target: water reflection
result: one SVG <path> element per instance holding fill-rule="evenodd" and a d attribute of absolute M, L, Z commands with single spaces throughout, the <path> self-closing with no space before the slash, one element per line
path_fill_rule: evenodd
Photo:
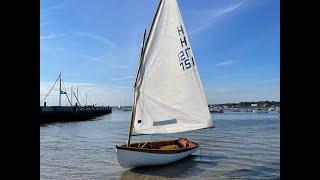
<path fill-rule="evenodd" d="M 198 155 L 191 155 L 179 161 L 164 165 L 154 166 L 139 167 L 131 169 L 126 170 L 119 179 L 125 180 L 130 179 L 154 179 L 155 177 L 162 178 L 182 178 L 194 176 L 199 176 L 203 172 L 209 169 L 211 169 L 218 165 L 220 161 L 227 157 L 222 155 L 217 156 L 203 155 L 204 156 Z"/>
<path fill-rule="evenodd" d="M 279 174 L 280 169 L 278 163 L 266 163 L 266 164 L 259 166 L 253 166 L 246 168 L 242 168 L 233 170 L 226 173 L 224 175 L 231 178 L 245 178 L 250 179 L 250 177 L 259 177 L 259 179 L 280 179 Z"/>

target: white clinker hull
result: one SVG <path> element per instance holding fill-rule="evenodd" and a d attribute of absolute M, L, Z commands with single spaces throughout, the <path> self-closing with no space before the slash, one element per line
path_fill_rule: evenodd
<path fill-rule="evenodd" d="M 142 166 L 149 166 L 166 164 L 174 162 L 182 159 L 190 155 L 198 149 L 198 147 L 186 151 L 177 153 L 156 153 L 144 152 L 121 149 L 116 148 L 116 152 L 119 164 L 123 167 L 126 168 L 132 168 Z"/>

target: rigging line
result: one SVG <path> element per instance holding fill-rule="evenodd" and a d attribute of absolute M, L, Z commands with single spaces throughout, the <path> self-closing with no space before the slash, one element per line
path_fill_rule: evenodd
<path fill-rule="evenodd" d="M 87 98 L 90 102 L 91 104 L 95 104 L 88 98 Z"/>
<path fill-rule="evenodd" d="M 72 104 L 70 100 L 69 99 L 68 95 L 66 94 L 65 94 L 71 106 L 72 106 Z"/>
<path fill-rule="evenodd" d="M 81 94 L 79 94 L 79 96 L 84 103 L 82 104 L 85 104 L 85 102 Z"/>
<path fill-rule="evenodd" d="M 45 97 L 41 102 L 41 103 L 46 100 L 46 99 L 49 95 L 53 89 L 55 85 L 60 77 L 60 75 L 59 75 L 55 82 Z"/>
<path fill-rule="evenodd" d="M 81 105 L 79 101 L 78 98 L 74 92 L 73 91 L 73 95 L 74 95 L 76 99 L 79 104 L 80 107 Z"/>
<path fill-rule="evenodd" d="M 67 98 L 71 106 L 72 106 L 72 104 L 70 100 L 69 99 L 68 95 L 67 94 L 67 90 L 65 86 L 65 84 L 62 78 L 61 78 L 63 85 L 63 87 L 65 91 L 64 91 Z M 61 93 L 61 92 L 60 91 L 60 93 Z"/>
<path fill-rule="evenodd" d="M 92 103 L 87 94 L 87 93 L 89 90 L 86 92 L 86 103 L 87 105 L 89 100 L 89 104 L 91 102 Z"/>
<path fill-rule="evenodd" d="M 63 84 L 62 84 L 65 91 L 66 93 L 67 91 L 65 90 L 67 90 L 63 79 L 61 78 Z"/>

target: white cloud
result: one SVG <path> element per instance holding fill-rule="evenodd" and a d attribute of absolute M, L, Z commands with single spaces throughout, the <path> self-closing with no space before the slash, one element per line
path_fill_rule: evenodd
<path fill-rule="evenodd" d="M 233 11 L 237 9 L 242 5 L 243 5 L 244 1 L 240 1 L 239 3 L 233 4 L 227 7 L 220 9 L 214 14 L 213 15 L 212 17 L 215 17 L 222 16 Z"/>
<path fill-rule="evenodd" d="M 117 89 L 129 89 L 133 87 L 125 86 L 121 86 L 113 85 L 110 87 Z"/>
<path fill-rule="evenodd" d="M 46 40 L 55 39 L 65 36 L 63 35 L 57 35 L 53 33 L 52 33 L 48 35 L 44 35 L 40 36 L 40 40 Z"/>
<path fill-rule="evenodd" d="M 205 29 L 210 27 L 217 19 L 221 18 L 226 15 L 232 13 L 232 12 L 237 10 L 240 9 L 247 0 L 243 0 L 239 2 L 238 2 L 217 10 L 216 9 L 208 10 L 210 11 L 205 11 L 205 13 L 202 13 L 202 18 L 200 19 L 206 19 L 205 23 L 202 24 L 197 26 L 198 27 L 190 31 L 190 35 L 191 34 L 197 33 Z"/>
<path fill-rule="evenodd" d="M 80 32 L 76 33 L 76 34 L 83 37 L 87 37 L 98 41 L 102 43 L 107 45 L 108 46 L 112 47 L 116 47 L 116 44 L 114 42 L 107 38 L 106 37 L 91 33 L 87 32 Z"/>
<path fill-rule="evenodd" d="M 61 4 L 55 4 L 57 5 L 50 6 L 44 10 L 52 10 L 63 9 L 65 7 L 64 4 L 60 3 Z"/>
<path fill-rule="evenodd" d="M 227 60 L 216 64 L 216 66 L 222 66 L 234 64 L 236 62 L 229 60 Z"/>
<path fill-rule="evenodd" d="M 43 20 L 44 17 L 45 19 L 48 18 L 49 15 L 52 14 L 50 15 L 54 14 L 59 13 L 61 9 L 65 8 L 65 7 L 64 3 L 59 3 L 61 4 L 57 4 L 45 7 L 41 7 L 40 9 L 41 17 L 40 15 L 40 20 Z"/>
<path fill-rule="evenodd" d="M 114 81 L 125 80 L 129 79 L 133 79 L 136 77 L 134 76 L 124 76 L 122 77 L 113 78 L 110 80 Z"/>

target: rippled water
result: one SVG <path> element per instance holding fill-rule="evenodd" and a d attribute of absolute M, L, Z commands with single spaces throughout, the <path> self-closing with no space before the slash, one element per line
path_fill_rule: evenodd
<path fill-rule="evenodd" d="M 213 114 L 213 121 L 216 127 L 212 129 L 206 129 L 169 135 L 139 136 L 132 137 L 132 141 L 176 139 L 180 137 L 186 137 L 200 144 L 200 150 L 196 151 L 191 157 L 168 165 L 130 169 L 121 168 L 118 164 L 115 149 L 115 144 L 123 144 L 127 141 L 128 121 L 131 112 L 119 111 L 115 109 L 111 114 L 99 117 L 91 121 L 63 123 L 57 123 L 46 125 L 40 127 L 40 139 L 41 179 L 173 179 L 178 178 L 201 179 L 280 179 L 280 121 L 279 112 L 258 114 L 245 112 L 228 112 L 221 114 Z"/>

